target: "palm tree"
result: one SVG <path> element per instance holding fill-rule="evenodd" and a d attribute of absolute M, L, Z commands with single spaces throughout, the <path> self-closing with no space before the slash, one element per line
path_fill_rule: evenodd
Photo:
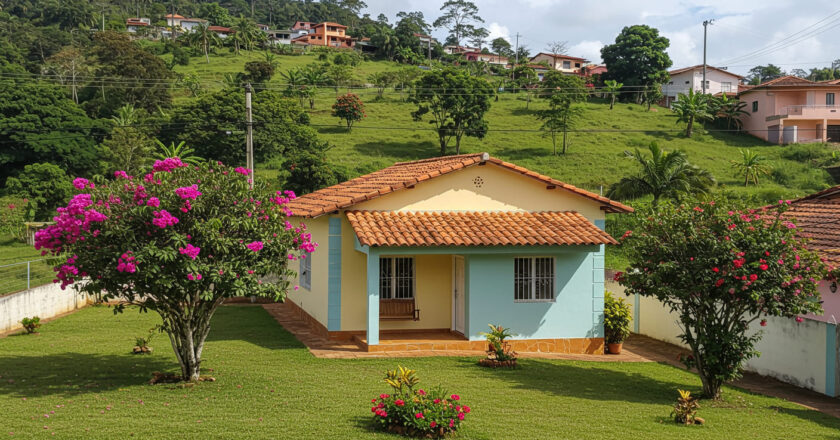
<path fill-rule="evenodd" d="M 710 101 L 710 95 L 699 93 L 695 93 L 691 88 L 688 94 L 679 94 L 677 101 L 672 104 L 672 110 L 677 114 L 678 118 L 677 122 L 687 122 L 686 133 L 686 137 L 691 137 L 692 132 L 695 121 L 702 123 L 713 118 L 714 112 L 711 108 Z"/>
<path fill-rule="evenodd" d="M 280 64 L 280 63 L 276 55 L 270 51 L 266 51 L 263 55 L 264 57 L 264 61 L 269 65 L 273 68 L 272 69 L 276 71 Z"/>
<path fill-rule="evenodd" d="M 312 93 L 309 96 L 309 102 L 311 111 L 315 109 L 315 95 L 318 86 L 326 82 L 325 72 L 321 68 L 310 66 L 302 71 L 305 83 L 312 89 Z"/>
<path fill-rule="evenodd" d="M 619 199 L 633 199 L 649 195 L 653 197 L 652 206 L 657 206 L 660 199 L 666 197 L 678 199 L 681 195 L 688 194 L 707 193 L 715 183 L 714 177 L 707 171 L 689 163 L 685 154 L 680 151 L 674 151 L 668 152 L 660 149 L 656 143 L 652 142 L 648 148 L 651 154 L 649 158 L 637 149 L 632 153 L 626 152 L 627 156 L 635 160 L 641 168 L 637 175 L 623 178 L 609 187 L 607 197 Z"/>
<path fill-rule="evenodd" d="M 137 109 L 131 104 L 126 104 L 117 109 L 117 114 L 110 119 L 119 127 L 127 127 L 135 124 L 139 119 L 139 113 Z"/>
<path fill-rule="evenodd" d="M 736 176 L 744 176 L 744 185 L 747 186 L 751 182 L 756 185 L 759 184 L 759 175 L 769 175 L 772 170 L 770 166 L 765 163 L 765 158 L 759 154 L 748 149 L 739 149 L 742 157 L 739 161 L 731 160 L 732 167 L 736 172 Z"/>
<path fill-rule="evenodd" d="M 204 159 L 194 154 L 194 149 L 187 146 L 183 140 L 177 145 L 173 142 L 168 146 L 164 144 L 159 140 L 155 139 L 156 144 L 158 145 L 159 151 L 153 156 L 156 158 L 162 160 L 172 157 L 179 157 L 183 162 L 196 165 Z"/>
<path fill-rule="evenodd" d="M 604 83 L 604 88 L 610 99 L 610 110 L 613 109 L 617 94 L 622 87 L 623 87 L 623 83 L 620 83 L 614 80 L 605 80 Z"/>
<path fill-rule="evenodd" d="M 742 124 L 741 117 L 749 114 L 744 108 L 747 106 L 746 102 L 729 98 L 727 94 L 724 93 L 719 101 L 719 105 L 718 116 L 727 120 L 727 129 L 731 128 L 733 124 L 737 130 L 741 130 Z"/>
<path fill-rule="evenodd" d="M 286 82 L 288 87 L 292 88 L 301 85 L 305 82 L 304 76 L 302 70 L 299 68 L 294 68 L 280 73 Z"/>
<path fill-rule="evenodd" d="M 192 31 L 186 36 L 190 44 L 195 47 L 199 47 L 205 55 L 206 61 L 209 65 L 210 62 L 209 57 L 209 50 L 214 46 L 221 44 L 220 37 L 214 32 L 209 29 L 209 24 L 205 22 L 202 22 L 192 29 Z"/>
<path fill-rule="evenodd" d="M 238 72 L 236 73 L 225 73 L 222 80 L 223 88 L 240 88 L 244 83 L 244 72 Z"/>

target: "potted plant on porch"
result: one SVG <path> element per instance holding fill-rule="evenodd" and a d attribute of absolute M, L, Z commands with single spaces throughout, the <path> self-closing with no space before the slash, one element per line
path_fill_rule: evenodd
<path fill-rule="evenodd" d="M 488 342 L 487 357 L 479 360 L 479 365 L 487 367 L 517 367 L 517 353 L 511 349 L 510 345 L 506 340 L 511 336 L 510 330 L 499 325 L 488 324 L 491 330 L 490 332 L 480 333 L 486 337 Z"/>
<path fill-rule="evenodd" d="M 624 340 L 629 336 L 630 332 L 631 312 L 628 304 L 621 298 L 615 298 L 610 291 L 606 291 L 604 301 L 604 324 L 605 340 L 610 354 L 620 354 Z"/>

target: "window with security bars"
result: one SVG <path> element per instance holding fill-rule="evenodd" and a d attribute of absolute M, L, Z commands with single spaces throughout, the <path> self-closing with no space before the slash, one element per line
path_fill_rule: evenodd
<path fill-rule="evenodd" d="M 515 301 L 554 301 L 554 258 L 550 257 L 523 257 L 525 258 L 514 258 L 514 297 Z"/>
<path fill-rule="evenodd" d="M 311 290 L 311 256 L 301 256 L 299 261 L 300 263 L 299 278 L 299 282 L 300 286 L 308 290 Z"/>
<path fill-rule="evenodd" d="M 380 257 L 380 277 L 379 275 L 380 295 L 380 299 L 413 299 L 415 287 L 415 269 L 414 258 L 410 257 Z"/>

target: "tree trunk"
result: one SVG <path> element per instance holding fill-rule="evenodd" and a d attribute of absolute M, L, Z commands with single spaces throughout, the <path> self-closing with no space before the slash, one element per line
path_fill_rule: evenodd
<path fill-rule="evenodd" d="M 691 138 L 694 119 L 693 117 L 690 117 L 688 121 L 686 132 L 686 137 L 687 137 Z"/>
<path fill-rule="evenodd" d="M 439 138 L 439 142 L 441 150 L 440 156 L 445 156 L 446 154 L 447 141 L 446 137 L 446 133 L 445 129 L 440 129 L 438 130 Z"/>
<path fill-rule="evenodd" d="M 610 106 L 610 110 L 612 110 L 614 106 L 615 99 L 615 95 L 613 94 L 611 94 Z"/>
<path fill-rule="evenodd" d="M 190 308 L 192 312 L 188 313 L 181 309 L 177 310 L 158 311 L 163 319 L 165 328 L 181 368 L 183 381 L 197 382 L 200 378 L 200 371 L 201 357 L 205 341 L 210 329 L 210 322 L 218 306 L 221 302 L 221 297 L 213 302 L 202 302 Z"/>
<path fill-rule="evenodd" d="M 456 133 L 455 138 L 456 136 L 456 155 L 460 155 L 460 145 L 462 134 Z"/>
<path fill-rule="evenodd" d="M 563 134 L 563 139 L 562 154 L 564 154 L 565 156 L 567 149 L 567 130 L 564 129 Z"/>
<path fill-rule="evenodd" d="M 210 63 L 209 58 L 209 53 L 208 46 L 206 43 L 204 46 L 204 51 L 206 59 L 206 63 L 208 64 Z"/>

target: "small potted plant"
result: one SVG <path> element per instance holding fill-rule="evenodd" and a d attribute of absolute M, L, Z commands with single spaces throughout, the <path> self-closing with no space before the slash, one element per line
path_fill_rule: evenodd
<path fill-rule="evenodd" d="M 630 308 L 623 298 L 615 298 L 608 290 L 605 294 L 604 305 L 604 324 L 605 340 L 610 354 L 620 354 L 623 343 L 630 334 L 631 313 Z"/>
<path fill-rule="evenodd" d="M 499 325 L 488 324 L 492 331 L 480 334 L 485 336 L 488 342 L 487 357 L 480 360 L 479 365 L 487 367 L 516 367 L 517 363 L 517 353 L 511 349 L 510 345 L 506 340 L 511 336 L 510 330 Z"/>

